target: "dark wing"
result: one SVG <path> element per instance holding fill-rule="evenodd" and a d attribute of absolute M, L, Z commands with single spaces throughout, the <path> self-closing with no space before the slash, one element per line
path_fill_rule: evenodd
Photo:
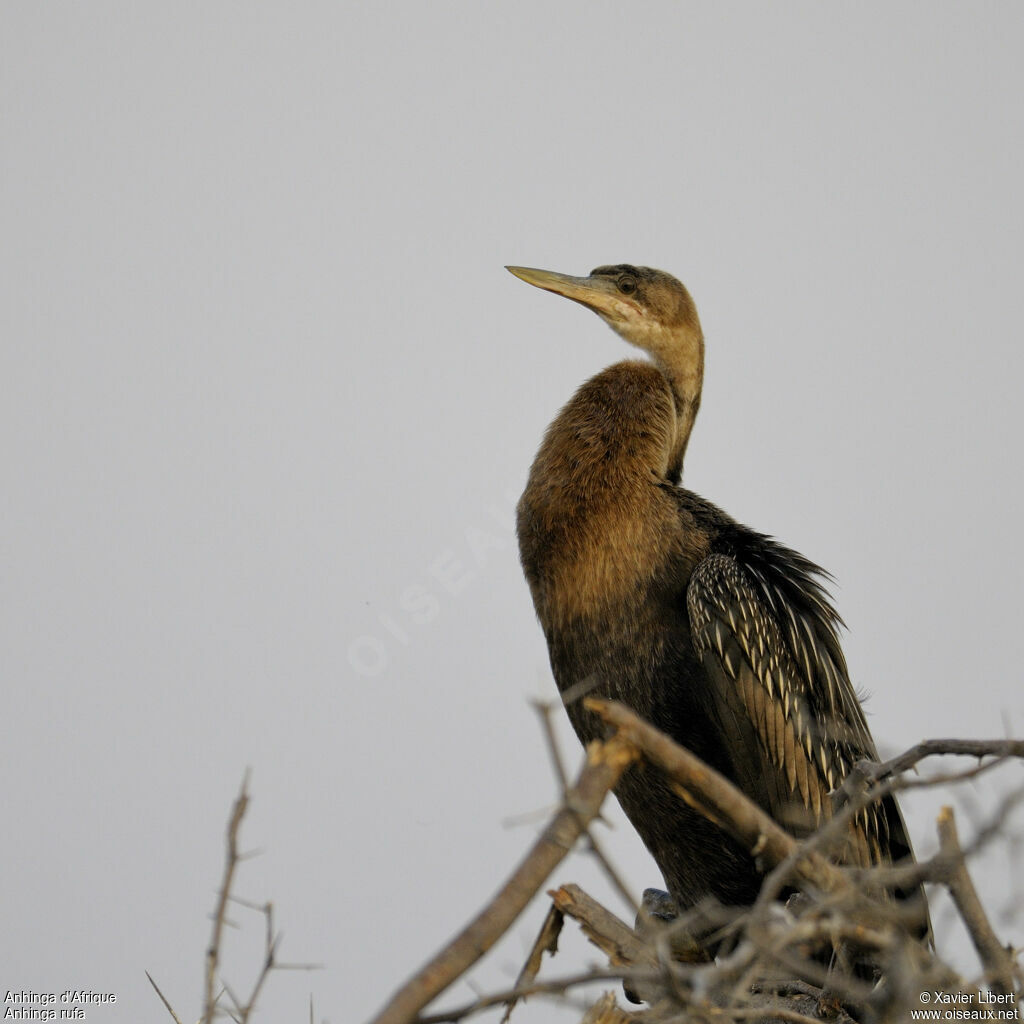
<path fill-rule="evenodd" d="M 724 746 L 733 752 L 734 776 L 740 787 L 796 835 L 809 833 L 831 815 L 830 795 L 860 758 L 877 759 L 877 752 L 849 678 L 837 635 L 839 620 L 818 580 L 821 571 L 801 556 L 759 535 L 752 535 L 745 551 L 712 554 L 697 565 L 687 589 L 688 611 L 694 643 L 710 683 L 711 714 L 723 732 Z M 863 810 L 852 827 L 846 859 L 864 866 L 905 855 L 910 851 L 894 800 Z"/>

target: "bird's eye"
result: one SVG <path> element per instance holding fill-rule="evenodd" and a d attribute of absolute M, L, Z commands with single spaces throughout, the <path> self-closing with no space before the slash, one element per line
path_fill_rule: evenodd
<path fill-rule="evenodd" d="M 631 294 L 636 291 L 637 286 L 637 282 L 635 278 L 629 275 L 624 275 L 618 279 L 617 284 L 618 289 L 625 294 Z"/>

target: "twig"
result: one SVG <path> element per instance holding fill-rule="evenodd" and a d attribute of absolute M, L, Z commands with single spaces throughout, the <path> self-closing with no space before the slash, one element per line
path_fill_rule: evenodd
<path fill-rule="evenodd" d="M 850 821 L 864 808 L 895 793 L 970 780 L 996 767 L 1012 756 L 1020 754 L 1024 747 L 1019 741 L 997 740 L 993 741 L 940 739 L 924 741 L 882 764 L 863 760 L 858 763 L 840 786 L 832 794 L 833 816 L 812 834 L 801 841 L 792 854 L 768 873 L 753 910 L 758 910 L 776 899 L 789 880 L 796 862 L 804 851 L 820 851 L 832 841 L 839 838 Z M 897 885 L 909 887 L 922 881 L 939 881 L 931 861 L 889 866 L 876 866 L 868 871 L 853 871 L 853 882 L 872 880 L 876 888 L 891 888 Z M 979 764 L 967 769 L 917 779 L 897 777 L 915 766 L 922 759 L 937 755 L 957 755 L 979 757 Z"/>
<path fill-rule="evenodd" d="M 1024 758 L 1024 740 L 973 740 L 935 739 L 921 742 L 893 758 L 881 763 L 864 760 L 857 763 L 833 795 L 833 800 L 841 802 L 849 798 L 860 788 L 867 784 L 880 782 L 889 777 L 909 770 L 928 757 L 940 755 L 969 756 L 978 758 L 993 757 L 1004 759 L 1011 757 Z"/>
<path fill-rule="evenodd" d="M 202 1019 L 203 1024 L 212 1024 L 216 1003 L 214 989 L 220 953 L 220 946 L 233 877 L 239 861 L 238 836 L 241 822 L 246 812 L 249 798 L 248 793 L 249 771 L 244 776 L 239 794 L 234 803 L 227 830 L 227 851 L 224 873 L 215 911 L 213 929 L 206 957 L 205 997 Z"/>
<path fill-rule="evenodd" d="M 274 934 L 273 921 L 273 909 L 272 904 L 268 902 L 262 909 L 266 919 L 265 944 L 264 961 L 249 998 L 241 1010 L 241 1017 L 244 1024 L 248 1021 L 259 994 L 269 974 L 276 966 L 276 953 L 280 940 L 280 936 Z"/>
<path fill-rule="evenodd" d="M 921 742 L 894 758 L 880 764 L 871 773 L 875 781 L 907 770 L 928 757 L 939 755 L 967 756 L 982 758 L 991 756 L 1005 758 L 1013 757 L 1024 758 L 1024 740 L 1003 739 L 995 740 L 934 739 Z"/>
<path fill-rule="evenodd" d="M 465 1019 L 475 1014 L 513 1000 L 535 995 L 563 995 L 572 989 L 602 981 L 620 981 L 626 978 L 637 978 L 653 980 L 657 977 L 654 972 L 637 973 L 623 969 L 594 969 L 547 981 L 535 981 L 523 988 L 515 988 L 480 997 L 467 1004 L 434 1014 L 410 1018 L 417 1024 L 451 1024 Z"/>
<path fill-rule="evenodd" d="M 657 966 L 657 959 L 650 944 L 644 941 L 632 928 L 574 884 L 568 884 L 550 892 L 554 907 L 564 914 L 573 918 L 581 927 L 588 940 L 603 952 L 614 966 L 636 966 L 652 969 Z"/>
<path fill-rule="evenodd" d="M 992 990 L 999 993 L 1012 993 L 1014 966 L 1009 953 L 998 940 L 978 897 L 976 890 L 968 873 L 960 845 L 953 810 L 950 806 L 944 806 L 940 812 L 937 822 L 941 852 L 954 863 L 946 883 L 955 904 L 966 926 L 983 967 Z"/>
<path fill-rule="evenodd" d="M 402 988 L 370 1024 L 439 1024 L 463 1019 L 488 1008 L 531 994 L 566 995 L 572 987 L 615 977 L 659 995 L 660 1003 L 637 1015 L 618 1012 L 617 1020 L 720 1022 L 761 1021 L 813 1022 L 823 986 L 863 1007 L 873 1020 L 903 1020 L 922 990 L 972 993 L 975 988 L 908 935 L 903 907 L 884 897 L 886 890 L 924 880 L 948 885 L 978 948 L 994 991 L 1011 992 L 1015 978 L 1013 956 L 1000 945 L 982 912 L 986 935 L 976 934 L 955 890 L 967 876 L 955 830 L 937 855 L 923 864 L 858 869 L 838 866 L 827 859 L 828 844 L 861 808 L 893 791 L 974 777 L 1009 757 L 1024 756 L 1024 742 L 929 740 L 878 766 L 865 761 L 834 795 L 834 815 L 814 834 L 798 842 L 729 781 L 621 705 L 589 697 L 584 704 L 617 730 L 611 739 L 590 749 L 590 762 L 572 789 L 567 788 L 547 708 L 539 708 L 565 803 L 501 892 L 440 954 Z M 573 885 L 552 892 L 553 907 L 513 990 L 481 996 L 459 1008 L 422 1017 L 416 1014 L 491 947 L 577 838 L 587 837 L 604 795 L 632 759 L 641 755 L 658 767 L 680 798 L 728 832 L 772 871 L 753 908 L 690 908 L 674 922 L 681 927 L 698 909 L 719 935 L 733 935 L 733 943 L 717 962 L 678 964 L 671 948 L 672 928 L 648 941 Z M 619 967 L 545 982 L 535 980 L 544 950 L 554 952 L 555 925 L 563 912 L 580 922 L 587 937 Z M 841 971 L 829 972 L 815 957 L 821 949 L 846 943 L 869 952 L 883 974 L 879 986 Z M 952 775 L 916 780 L 899 776 L 920 760 L 939 753 L 978 757 L 978 765 Z M 789 880 L 809 895 L 795 917 L 774 900 Z M 613 748 L 617 766 L 588 782 L 589 775 Z M 799 993 L 777 985 L 786 978 L 814 981 Z M 598 1014 L 615 1006 L 607 997 L 592 1009 Z M 982 830 L 971 847 L 978 846 L 993 826 Z M 1011 809 L 1023 796 L 1019 792 L 1003 809 Z"/>
<path fill-rule="evenodd" d="M 552 905 L 545 919 L 523 967 L 515 982 L 515 988 L 525 988 L 535 980 L 541 966 L 543 954 L 546 952 L 553 956 L 558 952 L 558 940 L 564 920 L 562 912 Z M 509 1000 L 501 1020 L 501 1024 L 508 1024 L 513 1010 L 518 1001 L 518 997 Z"/>
<path fill-rule="evenodd" d="M 635 915 L 639 910 L 639 905 L 622 878 L 610 861 L 589 826 L 585 831 L 587 850 L 598 862 L 612 886 Z"/>
<path fill-rule="evenodd" d="M 174 1020 L 178 1024 L 182 1023 L 151 975 L 146 971 L 146 975 L 150 983 Z"/>
<path fill-rule="evenodd" d="M 557 743 L 552 720 L 554 705 L 550 702 L 535 701 L 533 706 L 540 719 L 550 758 L 560 786 L 560 794 L 563 800 L 568 786 L 568 778 Z M 595 858 L 618 893 L 635 914 L 638 909 L 637 902 L 606 854 L 588 824 L 584 829 L 588 850 Z"/>
<path fill-rule="evenodd" d="M 559 786 L 560 795 L 563 799 L 569 786 L 569 779 L 558 746 L 552 721 L 553 706 L 551 702 L 536 700 L 532 705 L 539 718 L 551 761 Z"/>
<path fill-rule="evenodd" d="M 457 936 L 401 988 L 372 1020 L 371 1024 L 408 1024 L 417 1013 L 483 955 L 511 925 L 554 868 L 567 854 L 586 826 L 597 814 L 606 795 L 636 756 L 630 746 L 616 737 L 606 742 L 590 744 L 586 763 L 573 788 L 568 791 L 565 806 L 557 812 L 527 855 L 499 892 Z"/>
<path fill-rule="evenodd" d="M 752 853 L 774 866 L 799 851 L 798 842 L 722 775 L 640 718 L 625 705 L 597 698 L 587 698 L 584 705 L 618 730 L 618 736 L 631 743 L 669 776 L 680 796 L 691 806 L 728 831 Z M 840 869 L 812 851 L 799 859 L 796 864 L 797 873 L 807 882 L 825 892 L 842 890 L 850 884 Z"/>
<path fill-rule="evenodd" d="M 923 882 L 946 883 L 951 869 L 955 867 L 955 861 L 951 861 L 941 850 L 928 860 L 915 863 L 903 863 L 899 865 L 878 865 L 870 869 L 851 869 L 855 883 L 859 878 L 870 878 L 872 882 L 885 888 L 896 888 L 909 887 Z M 1003 834 L 1006 820 L 1019 804 L 1024 803 L 1024 786 L 1007 793 L 997 806 L 987 824 L 977 829 L 971 842 L 962 852 L 965 857 L 971 856 L 980 851 L 995 838 Z"/>

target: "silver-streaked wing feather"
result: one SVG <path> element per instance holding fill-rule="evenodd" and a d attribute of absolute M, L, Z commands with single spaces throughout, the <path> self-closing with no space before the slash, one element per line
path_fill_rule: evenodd
<path fill-rule="evenodd" d="M 860 758 L 877 759 L 877 754 L 847 672 L 836 632 L 838 619 L 811 573 L 812 565 L 803 560 L 784 575 L 763 558 L 760 564 L 743 564 L 731 555 L 715 553 L 703 560 L 693 572 L 686 597 L 694 644 L 708 676 L 712 716 L 723 730 L 726 747 L 733 751 L 738 781 L 749 794 L 796 834 L 805 834 L 820 825 L 831 813 L 830 795 Z M 860 816 L 851 832 L 851 848 L 845 857 L 863 866 L 880 860 L 888 846 L 887 816 L 873 807 Z"/>

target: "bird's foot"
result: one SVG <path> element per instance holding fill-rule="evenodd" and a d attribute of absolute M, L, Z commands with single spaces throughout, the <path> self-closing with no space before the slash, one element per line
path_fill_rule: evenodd
<path fill-rule="evenodd" d="M 668 892 L 653 887 L 644 890 L 639 911 L 635 923 L 635 931 L 653 946 L 666 937 L 671 958 L 679 963 L 695 963 L 710 962 L 713 958 L 694 936 L 684 929 L 678 922 L 679 915 L 676 903 Z M 626 996 L 631 1002 L 640 1003 L 646 1001 L 626 982 L 623 987 Z"/>

